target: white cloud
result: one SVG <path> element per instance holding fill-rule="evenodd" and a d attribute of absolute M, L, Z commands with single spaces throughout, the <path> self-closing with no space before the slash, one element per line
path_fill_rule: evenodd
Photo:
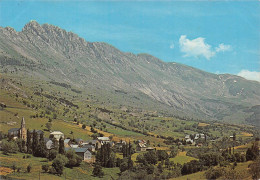
<path fill-rule="evenodd" d="M 230 45 L 226 45 L 222 43 L 220 44 L 219 45 L 219 46 L 215 48 L 215 51 L 218 52 L 223 52 L 232 50 L 232 49 Z"/>
<path fill-rule="evenodd" d="M 174 49 L 175 46 L 174 43 L 171 43 L 170 45 L 170 49 Z"/>
<path fill-rule="evenodd" d="M 185 53 L 184 57 L 192 57 L 192 56 L 196 57 L 203 56 L 207 59 L 209 59 L 215 55 L 215 52 L 213 51 L 211 51 L 211 46 L 203 41 L 205 40 L 205 39 L 201 37 L 191 40 L 187 39 L 186 36 L 187 35 L 182 35 L 179 40 L 180 48 L 181 52 L 183 52 Z"/>
<path fill-rule="evenodd" d="M 244 79 L 253 80 L 260 82 L 260 72 L 245 70 L 241 70 L 237 75 L 246 78 Z"/>
<path fill-rule="evenodd" d="M 210 45 L 205 42 L 205 38 L 201 37 L 199 37 L 195 39 L 192 40 L 188 39 L 186 35 L 181 35 L 179 42 L 181 52 L 185 53 L 184 56 L 185 57 L 204 57 L 209 60 L 211 58 L 217 53 L 226 51 L 231 50 L 231 46 L 230 45 L 226 45 L 222 43 L 217 47 L 216 46 L 215 50 L 211 48 L 211 45 Z"/>

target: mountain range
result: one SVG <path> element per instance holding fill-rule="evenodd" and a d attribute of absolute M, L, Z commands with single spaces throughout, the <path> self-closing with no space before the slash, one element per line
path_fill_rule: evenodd
<path fill-rule="evenodd" d="M 90 90 L 98 96 L 107 96 L 110 100 L 122 105 L 127 106 L 146 108 L 160 112 L 165 112 L 169 114 L 181 114 L 182 116 L 206 119 L 239 122 L 259 125 L 260 103 L 260 83 L 255 81 L 250 81 L 238 76 L 227 74 L 216 74 L 210 73 L 188 66 L 173 62 L 165 62 L 148 54 L 135 54 L 127 52 L 123 52 L 109 44 L 102 42 L 88 42 L 74 33 L 62 29 L 56 26 L 45 24 L 41 25 L 35 21 L 31 21 L 19 32 L 10 27 L 0 27 L 0 63 L 2 72 L 13 70 L 19 73 L 25 73 L 41 80 L 52 82 L 65 83 L 82 91 L 86 91 Z"/>

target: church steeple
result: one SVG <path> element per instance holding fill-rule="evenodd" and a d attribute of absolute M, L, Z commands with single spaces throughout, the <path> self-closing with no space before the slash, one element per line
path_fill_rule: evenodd
<path fill-rule="evenodd" d="M 25 121 L 23 116 L 21 123 L 21 128 L 23 128 L 24 127 L 25 129 Z"/>
<path fill-rule="evenodd" d="M 25 120 L 23 116 L 21 123 L 20 134 L 20 136 L 21 138 L 26 141 L 27 135 L 27 133 L 25 125 Z"/>

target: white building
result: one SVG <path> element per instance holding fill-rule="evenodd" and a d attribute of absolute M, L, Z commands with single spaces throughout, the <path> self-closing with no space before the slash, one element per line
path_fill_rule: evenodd
<path fill-rule="evenodd" d="M 106 144 L 106 143 L 110 142 L 110 141 L 109 137 L 97 137 L 98 141 L 102 144 Z"/>
<path fill-rule="evenodd" d="M 51 133 L 50 134 L 54 136 L 54 138 L 58 140 L 62 137 L 64 140 L 64 134 L 62 132 L 58 131 L 54 131 Z"/>
<path fill-rule="evenodd" d="M 88 161 L 92 159 L 92 154 L 88 149 L 84 154 L 84 160 Z"/>

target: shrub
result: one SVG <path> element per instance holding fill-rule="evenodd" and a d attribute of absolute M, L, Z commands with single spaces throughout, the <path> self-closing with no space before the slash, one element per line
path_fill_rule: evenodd
<path fill-rule="evenodd" d="M 94 168 L 92 172 L 93 176 L 95 176 L 100 177 L 100 178 L 104 176 L 104 173 L 101 166 L 97 163 L 95 163 Z"/>
<path fill-rule="evenodd" d="M 43 166 L 42 164 L 42 170 L 46 172 L 48 172 L 49 168 L 49 165 L 48 164 L 44 164 Z"/>
<path fill-rule="evenodd" d="M 30 163 L 27 167 L 27 172 L 30 173 L 32 168 L 32 165 Z"/>
<path fill-rule="evenodd" d="M 56 174 L 56 171 L 54 167 L 50 167 L 49 169 L 49 173 L 54 174 Z"/>
<path fill-rule="evenodd" d="M 14 163 L 12 166 L 12 168 L 14 171 L 14 173 L 17 168 L 16 164 Z"/>
<path fill-rule="evenodd" d="M 65 164 L 69 163 L 68 162 L 68 157 L 67 159 L 64 155 L 60 155 L 60 153 L 53 161 L 52 165 L 58 174 L 60 175 L 64 172 L 63 171 Z"/>
<path fill-rule="evenodd" d="M 222 176 L 224 171 L 224 169 L 223 168 L 219 168 L 215 169 L 213 168 L 211 168 L 207 171 L 206 171 L 205 175 L 207 179 L 216 179 Z"/>
<path fill-rule="evenodd" d="M 4 153 L 5 154 L 12 153 L 16 153 L 18 150 L 19 149 L 17 143 L 13 141 L 8 142 L 7 140 L 3 140 L 2 143 L 2 150 Z"/>
<path fill-rule="evenodd" d="M 127 162 L 122 162 L 120 165 L 120 171 L 123 172 L 127 170 L 128 169 L 128 165 Z"/>
<path fill-rule="evenodd" d="M 53 149 L 49 152 L 49 154 L 48 159 L 51 160 L 55 159 L 58 153 L 58 151 Z"/>
<path fill-rule="evenodd" d="M 66 165 L 69 167 L 79 166 L 82 161 L 82 158 L 76 154 L 74 150 L 70 150 L 66 153 L 66 157 L 68 158 L 68 163 Z"/>

